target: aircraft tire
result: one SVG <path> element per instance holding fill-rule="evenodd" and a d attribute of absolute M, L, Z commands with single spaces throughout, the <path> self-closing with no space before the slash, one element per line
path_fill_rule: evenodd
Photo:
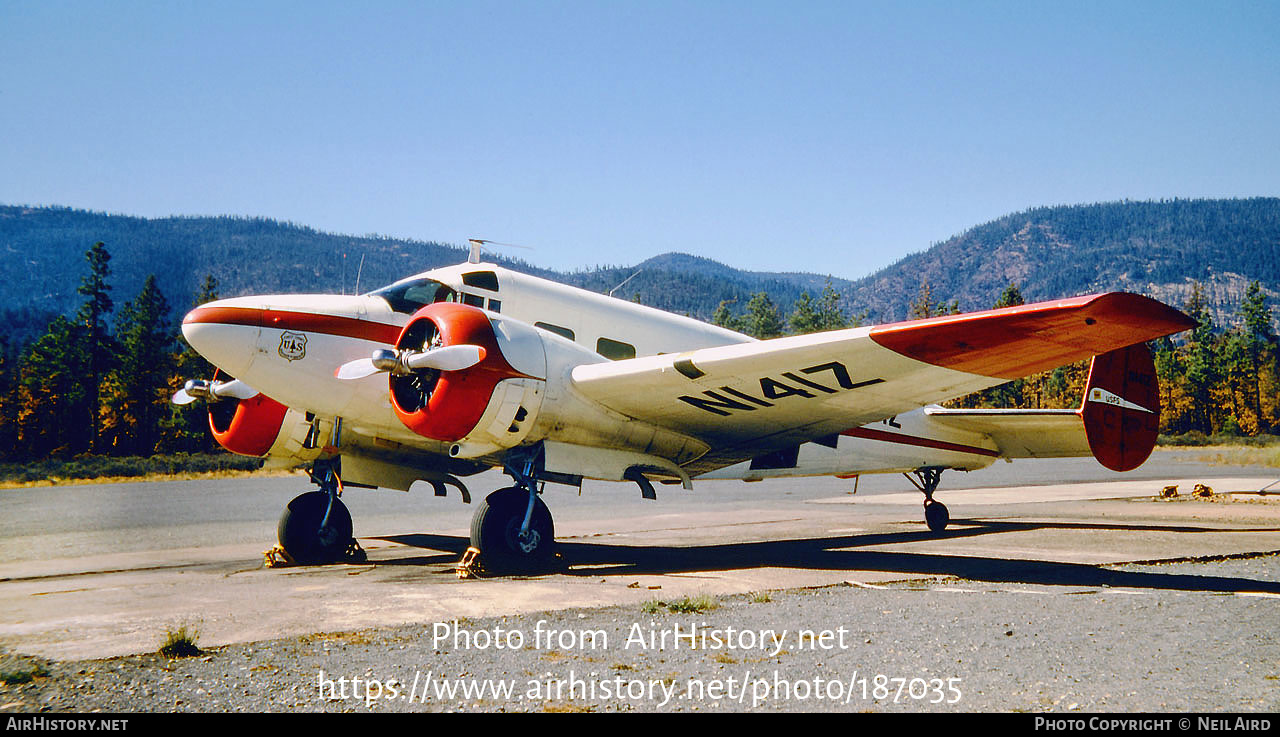
<path fill-rule="evenodd" d="M 532 540 L 522 542 L 517 538 L 528 503 L 528 491 L 518 487 L 509 487 L 492 492 L 480 503 L 473 516 L 470 537 L 471 545 L 479 549 L 485 569 L 493 573 L 533 573 L 547 570 L 554 557 L 554 527 L 551 514 L 541 498 L 536 499 L 530 523 Z"/>
<path fill-rule="evenodd" d="M 295 497 L 285 508 L 278 525 L 278 539 L 280 544 L 295 562 L 306 565 L 331 563 L 340 559 L 352 538 L 352 521 L 349 511 L 340 500 L 334 499 L 327 526 L 321 531 L 320 524 L 324 517 L 329 501 L 328 493 L 313 491 Z"/>
<path fill-rule="evenodd" d="M 949 513 L 945 505 L 939 502 L 933 501 L 925 505 L 925 521 L 930 531 L 937 533 L 944 531 L 949 523 Z"/>

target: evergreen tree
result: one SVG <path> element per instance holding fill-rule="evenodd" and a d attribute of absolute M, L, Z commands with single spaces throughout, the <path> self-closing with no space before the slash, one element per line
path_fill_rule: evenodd
<path fill-rule="evenodd" d="M 732 305 L 737 300 L 729 299 L 720 302 L 712 316 L 712 323 L 721 327 L 739 332 L 744 332 L 743 320 L 733 312 Z"/>
<path fill-rule="evenodd" d="M 1199 324 L 1190 331 L 1186 346 L 1184 385 L 1190 405 L 1189 429 L 1211 434 L 1214 430 L 1215 403 L 1214 390 L 1219 383 L 1220 375 L 1214 325 L 1199 282 L 1193 284 L 1193 291 L 1184 308 L 1184 312 Z"/>
<path fill-rule="evenodd" d="M 1243 327 L 1241 351 L 1252 379 L 1248 384 L 1247 394 L 1250 407 L 1256 419 L 1258 432 L 1270 432 L 1274 425 L 1275 415 L 1266 415 L 1262 402 L 1264 382 L 1274 389 L 1277 372 L 1277 336 L 1273 328 L 1272 315 L 1266 303 L 1266 296 L 1256 279 L 1247 288 L 1239 310 L 1244 323 Z M 1276 395 L 1273 390 L 1268 396 Z"/>
<path fill-rule="evenodd" d="M 1180 381 L 1185 372 L 1183 357 L 1170 338 L 1166 336 L 1155 341 L 1153 345 L 1153 358 L 1160 390 L 1161 420 L 1161 429 L 1166 432 L 1179 433 L 1186 431 L 1186 404 Z"/>
<path fill-rule="evenodd" d="M 209 431 L 206 406 L 201 402 L 181 406 L 168 403 L 169 415 L 164 427 L 166 444 L 174 449 L 190 452 L 208 452 L 216 449 L 216 443 Z M 216 368 L 196 351 L 184 340 L 180 340 L 181 350 L 177 355 L 175 372 L 168 388 L 169 395 L 178 390 L 189 379 L 212 379 Z M 194 298 L 194 304 L 198 306 L 218 299 L 219 282 L 212 274 L 208 274 Z"/>
<path fill-rule="evenodd" d="M 0 333 L 0 458 L 13 458 L 17 449 L 17 395 L 16 391 L 17 383 L 10 347 L 7 337 Z"/>
<path fill-rule="evenodd" d="M 922 280 L 917 297 L 911 304 L 909 312 L 909 319 L 921 319 L 959 313 L 958 299 L 948 304 L 934 298 L 933 290 L 927 279 Z"/>
<path fill-rule="evenodd" d="M 816 332 L 821 330 L 821 319 L 813 300 L 807 291 L 803 291 L 796 301 L 792 312 L 787 319 L 792 331 L 797 334 L 804 334 Z"/>
<path fill-rule="evenodd" d="M 824 285 L 823 291 L 817 302 L 817 310 L 820 330 L 836 330 L 860 324 L 866 313 L 856 316 L 851 321 L 839 306 L 840 296 L 828 280 Z"/>
<path fill-rule="evenodd" d="M 784 325 L 776 306 L 765 291 L 753 294 L 747 306 L 743 318 L 744 332 L 761 339 L 766 339 L 781 336 L 784 330 Z"/>
<path fill-rule="evenodd" d="M 994 305 L 995 309 L 1024 305 L 1025 301 L 1016 283 L 1010 283 L 1001 294 Z"/>
<path fill-rule="evenodd" d="M 81 349 L 85 341 L 84 328 L 59 316 L 51 322 L 45 334 L 32 343 L 23 354 L 19 371 L 17 427 L 21 457 L 36 458 L 52 455 L 69 456 L 88 452 L 92 439 L 86 413 L 88 387 L 85 377 L 88 370 L 88 361 Z"/>
<path fill-rule="evenodd" d="M 167 301 L 156 285 L 155 276 L 150 275 L 136 298 L 118 312 L 116 333 L 120 346 L 120 361 L 111 378 L 110 427 L 111 444 L 116 454 L 127 455 L 150 454 L 156 452 L 160 439 L 161 420 L 169 415 L 170 381 L 174 374 L 175 363 L 173 330 L 169 322 Z"/>
<path fill-rule="evenodd" d="M 86 298 L 77 315 L 77 322 L 83 329 L 83 342 L 78 346 L 86 355 L 84 380 L 83 421 L 88 429 L 89 445 L 88 450 L 97 450 L 100 425 L 101 399 L 101 384 L 110 372 L 115 362 L 115 345 L 108 331 L 106 320 L 114 306 L 108 293 L 111 288 L 107 281 L 110 271 L 109 263 L 110 257 L 103 242 L 99 241 L 84 254 L 90 268 L 90 274 L 83 278 L 77 292 Z"/>

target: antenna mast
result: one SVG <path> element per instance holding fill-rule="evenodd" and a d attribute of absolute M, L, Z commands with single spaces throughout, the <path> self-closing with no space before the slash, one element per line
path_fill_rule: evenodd
<path fill-rule="evenodd" d="M 486 244 L 500 246 L 518 248 L 529 250 L 534 250 L 530 247 L 516 244 L 496 242 L 491 240 L 471 238 L 469 239 L 470 249 L 468 260 L 469 263 L 480 263 L 482 250 Z"/>

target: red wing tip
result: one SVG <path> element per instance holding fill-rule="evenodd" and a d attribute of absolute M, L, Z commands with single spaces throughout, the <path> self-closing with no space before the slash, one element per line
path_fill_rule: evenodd
<path fill-rule="evenodd" d="M 1013 379 L 1128 346 L 1187 330 L 1197 323 L 1181 312 L 1150 297 L 1126 292 L 1110 292 L 964 314 L 944 316 L 874 327 L 869 334 L 872 340 L 885 348 L 926 363 L 990 377 Z"/>

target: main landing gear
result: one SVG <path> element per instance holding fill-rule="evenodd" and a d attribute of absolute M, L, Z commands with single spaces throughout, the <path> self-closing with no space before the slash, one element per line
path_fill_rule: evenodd
<path fill-rule="evenodd" d="M 546 571 L 553 562 L 555 550 L 553 520 L 550 512 L 539 496 L 541 485 L 536 476 L 536 468 L 541 452 L 533 452 L 520 462 L 508 463 L 507 472 L 516 481 L 516 485 L 490 493 L 474 512 L 470 533 L 470 545 L 479 550 L 484 569 L 491 573 L 532 573 Z"/>
<path fill-rule="evenodd" d="M 319 486 L 318 490 L 305 493 L 293 499 L 282 514 L 278 526 L 278 539 L 281 547 L 293 562 L 306 565 L 363 560 L 364 554 L 352 536 L 353 527 L 350 513 L 339 498 L 343 486 L 332 465 L 317 463 L 310 472 L 312 480 Z"/>
<path fill-rule="evenodd" d="M 943 532 L 949 523 L 949 513 L 945 505 L 933 499 L 933 494 L 940 482 L 943 467 L 922 467 L 914 471 L 915 479 L 909 474 L 903 474 L 925 495 L 924 506 L 925 521 L 930 531 L 937 533 Z"/>

